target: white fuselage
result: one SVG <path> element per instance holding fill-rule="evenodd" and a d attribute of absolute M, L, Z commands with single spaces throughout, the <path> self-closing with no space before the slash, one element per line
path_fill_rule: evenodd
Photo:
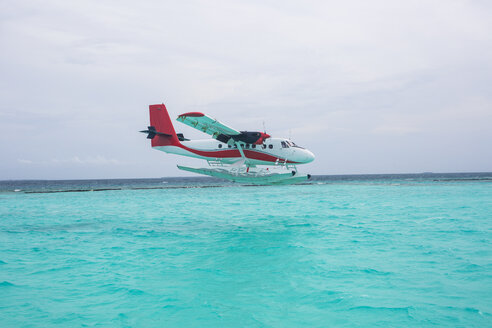
<path fill-rule="evenodd" d="M 247 144 L 240 142 L 236 144 L 227 144 L 214 139 L 210 139 L 181 141 L 180 145 L 158 146 L 153 148 L 169 153 L 220 162 L 226 164 L 231 164 L 244 159 L 247 164 L 254 165 L 295 164 L 304 164 L 314 161 L 314 154 L 308 150 L 296 145 L 288 139 L 280 138 L 268 138 L 261 145 Z M 244 156 L 244 158 L 241 153 L 241 149 Z"/>

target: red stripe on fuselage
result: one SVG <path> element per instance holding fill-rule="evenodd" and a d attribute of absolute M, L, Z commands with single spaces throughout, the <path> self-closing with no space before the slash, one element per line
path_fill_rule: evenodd
<path fill-rule="evenodd" d="M 187 147 L 180 143 L 179 147 L 200 156 L 214 158 L 237 158 L 241 157 L 239 150 L 235 149 L 222 150 L 216 151 L 204 151 L 191 148 Z M 275 162 L 278 160 L 284 162 L 281 158 L 277 157 L 267 154 L 261 152 L 243 149 L 244 155 L 245 153 L 246 158 L 251 159 L 268 162 Z M 295 164 L 299 162 L 291 161 L 287 160 L 287 163 Z"/>

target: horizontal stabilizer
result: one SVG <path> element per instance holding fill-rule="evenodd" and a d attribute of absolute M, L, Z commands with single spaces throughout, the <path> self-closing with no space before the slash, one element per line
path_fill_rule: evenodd
<path fill-rule="evenodd" d="M 148 126 L 148 128 L 149 129 L 140 131 L 138 132 L 144 133 L 148 133 L 147 138 L 148 139 L 152 139 L 157 135 L 172 137 L 170 136 L 172 135 L 156 131 L 156 128 L 153 126 Z"/>
<path fill-rule="evenodd" d="M 184 133 L 177 133 L 178 140 L 181 141 L 190 141 L 190 139 L 185 138 L 183 134 Z"/>

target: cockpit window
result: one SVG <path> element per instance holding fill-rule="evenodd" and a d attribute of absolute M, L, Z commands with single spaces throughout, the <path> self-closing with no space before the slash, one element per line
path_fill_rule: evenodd
<path fill-rule="evenodd" d="M 291 147 L 304 148 L 299 146 L 298 145 L 291 141 L 287 141 L 287 142 Z"/>
<path fill-rule="evenodd" d="M 282 148 L 289 148 L 289 146 L 287 142 L 283 141 L 281 142 Z"/>

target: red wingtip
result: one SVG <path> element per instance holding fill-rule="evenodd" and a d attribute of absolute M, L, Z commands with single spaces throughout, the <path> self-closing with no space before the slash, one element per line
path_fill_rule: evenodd
<path fill-rule="evenodd" d="M 178 117 L 187 117 L 185 116 L 192 117 L 201 117 L 206 115 L 200 112 L 187 112 L 189 113 L 184 113 L 179 115 Z"/>

